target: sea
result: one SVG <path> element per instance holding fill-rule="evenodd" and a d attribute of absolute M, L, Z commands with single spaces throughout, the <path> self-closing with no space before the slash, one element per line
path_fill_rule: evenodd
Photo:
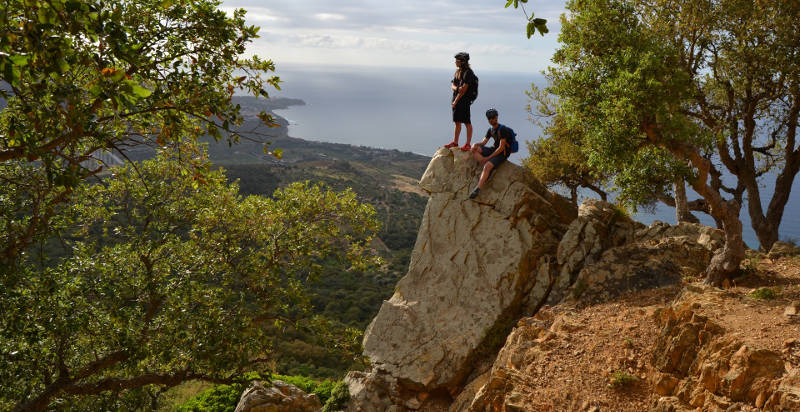
<path fill-rule="evenodd" d="M 289 121 L 289 132 L 291 136 L 308 140 L 341 143 L 404 151 L 430 156 L 440 147 L 453 139 L 453 127 L 450 103 L 451 94 L 450 83 L 455 69 L 390 68 L 358 66 L 310 66 L 278 64 L 277 73 L 282 80 L 281 89 L 274 95 L 302 99 L 306 104 L 275 112 Z M 538 72 L 485 72 L 474 66 L 474 70 L 479 79 L 479 97 L 472 106 L 473 142 L 481 141 L 489 126 L 484 114 L 488 108 L 498 109 L 500 122 L 514 129 L 520 141 L 520 150 L 509 159 L 517 164 L 528 155 L 526 142 L 541 137 L 541 129 L 531 120 L 536 120 L 528 110 L 530 102 L 526 93 L 533 84 L 544 86 L 544 76 Z M 796 181 L 781 224 L 780 235 L 782 240 L 800 240 L 800 185 Z M 675 209 L 659 204 L 654 210 L 641 210 L 633 217 L 647 225 L 658 220 L 675 224 Z M 744 206 L 741 215 L 744 228 L 744 241 L 752 248 L 758 248 L 758 242 Z M 775 175 L 766 175 L 762 180 L 762 197 L 765 209 L 771 197 Z M 697 213 L 702 223 L 714 226 L 714 222 L 709 216 Z M 463 129 L 459 140 L 462 145 L 467 140 Z M 592 192 L 583 192 L 581 196 L 590 197 Z"/>

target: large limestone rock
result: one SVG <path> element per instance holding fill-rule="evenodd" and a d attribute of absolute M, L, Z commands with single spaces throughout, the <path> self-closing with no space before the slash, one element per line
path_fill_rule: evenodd
<path fill-rule="evenodd" d="M 260 382 L 255 382 L 243 393 L 237 406 L 234 412 L 318 412 L 323 408 L 318 398 L 315 394 L 308 394 L 295 386 L 279 380 L 274 380 L 272 384 L 266 386 Z"/>
<path fill-rule="evenodd" d="M 352 393 L 367 395 L 369 387 L 380 387 L 396 394 L 404 390 L 425 393 L 440 390 L 457 392 L 472 368 L 473 360 L 486 345 L 501 342 L 524 304 L 542 302 L 551 291 L 555 277 L 552 269 L 558 244 L 570 221 L 576 217 L 576 209 L 565 199 L 549 191 L 524 169 L 507 161 L 498 168 L 478 198 L 470 201 L 467 196 L 476 183 L 480 169 L 470 154 L 442 148 L 436 153 L 419 184 L 430 196 L 412 256 L 408 273 L 397 285 L 395 294 L 385 302 L 365 333 L 364 352 L 374 366 L 370 376 L 353 374 L 348 380 Z M 363 403 L 350 408 L 354 410 L 375 410 Z M 374 379 L 384 380 L 383 384 L 369 383 Z M 402 407 L 413 409 L 416 403 Z M 385 395 L 384 400 L 398 395 Z"/>

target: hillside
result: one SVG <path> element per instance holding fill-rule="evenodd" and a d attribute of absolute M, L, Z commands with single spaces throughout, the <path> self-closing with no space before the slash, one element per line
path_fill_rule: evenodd
<path fill-rule="evenodd" d="M 322 182 L 339 191 L 352 189 L 363 202 L 373 205 L 382 224 L 378 239 L 373 246 L 387 261 L 386 273 L 346 273 L 327 271 L 317 282 L 310 284 L 313 305 L 316 312 L 348 326 L 363 330 L 376 313 L 382 301 L 390 296 L 397 281 L 405 272 L 427 199 L 416 184 L 430 158 L 411 153 L 339 144 L 308 141 L 288 136 L 287 121 L 276 115 L 276 120 L 281 126 L 277 128 L 266 128 L 257 120 L 248 120 L 241 128 L 252 140 L 245 139 L 231 146 L 224 142 L 209 142 L 209 155 L 214 164 L 225 169 L 229 180 L 238 181 L 242 195 L 271 195 L 276 189 L 296 181 Z M 322 378 L 341 378 L 346 370 L 358 366 L 358 361 L 345 356 L 304 332 L 289 329 L 291 340 L 280 343 L 278 372 Z M 236 102 L 242 105 L 242 112 L 252 118 L 262 110 L 272 111 L 303 103 L 299 100 L 282 98 L 266 100 L 237 97 Z M 263 153 L 264 141 L 269 141 L 271 149 L 283 149 L 281 160 Z"/>

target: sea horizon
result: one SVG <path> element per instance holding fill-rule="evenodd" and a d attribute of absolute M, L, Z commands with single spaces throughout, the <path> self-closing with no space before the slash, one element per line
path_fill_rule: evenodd
<path fill-rule="evenodd" d="M 281 90 L 274 96 L 301 99 L 306 104 L 274 111 L 289 122 L 288 135 L 306 140 L 346 144 L 409 152 L 429 158 L 443 145 L 452 140 L 453 124 L 451 119 L 449 82 L 452 72 L 445 68 L 437 69 L 380 68 L 340 65 L 323 67 L 296 65 L 281 65 L 277 73 L 282 79 Z M 474 68 L 480 80 L 479 96 L 472 108 L 473 143 L 481 141 L 488 128 L 483 111 L 490 106 L 500 110 L 500 122 L 514 129 L 520 142 L 520 151 L 509 159 L 519 165 L 529 153 L 526 143 L 540 137 L 541 129 L 530 121 L 526 106 L 529 102 L 525 93 L 533 83 L 540 87 L 544 85 L 544 77 L 538 73 L 529 74 L 514 72 L 481 71 Z M 795 182 L 790 199 L 786 206 L 780 232 L 780 240 L 800 240 L 800 216 L 791 212 L 800 208 L 800 191 Z M 658 203 L 653 210 L 640 210 L 632 217 L 648 225 L 658 220 L 675 225 L 676 220 L 674 208 Z M 752 228 L 745 204 L 740 215 L 744 226 L 743 237 L 750 248 L 758 249 L 758 240 Z M 773 181 L 762 179 L 762 198 L 765 208 L 772 196 Z M 702 224 L 715 227 L 713 219 L 706 214 L 696 213 Z M 594 195 L 585 189 L 581 194 L 581 200 Z M 460 144 L 465 143 L 465 130 L 461 131 Z M 689 188 L 690 198 L 696 195 Z"/>

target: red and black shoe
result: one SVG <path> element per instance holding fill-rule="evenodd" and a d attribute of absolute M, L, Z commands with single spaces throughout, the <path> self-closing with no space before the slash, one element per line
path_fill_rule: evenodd
<path fill-rule="evenodd" d="M 461 147 L 460 148 L 461 151 L 466 152 L 471 150 L 471 146 L 468 144 L 466 144 Z"/>
<path fill-rule="evenodd" d="M 448 149 L 459 146 L 458 145 L 458 143 L 454 141 L 453 141 L 444 146 L 444 148 L 448 148 Z"/>

